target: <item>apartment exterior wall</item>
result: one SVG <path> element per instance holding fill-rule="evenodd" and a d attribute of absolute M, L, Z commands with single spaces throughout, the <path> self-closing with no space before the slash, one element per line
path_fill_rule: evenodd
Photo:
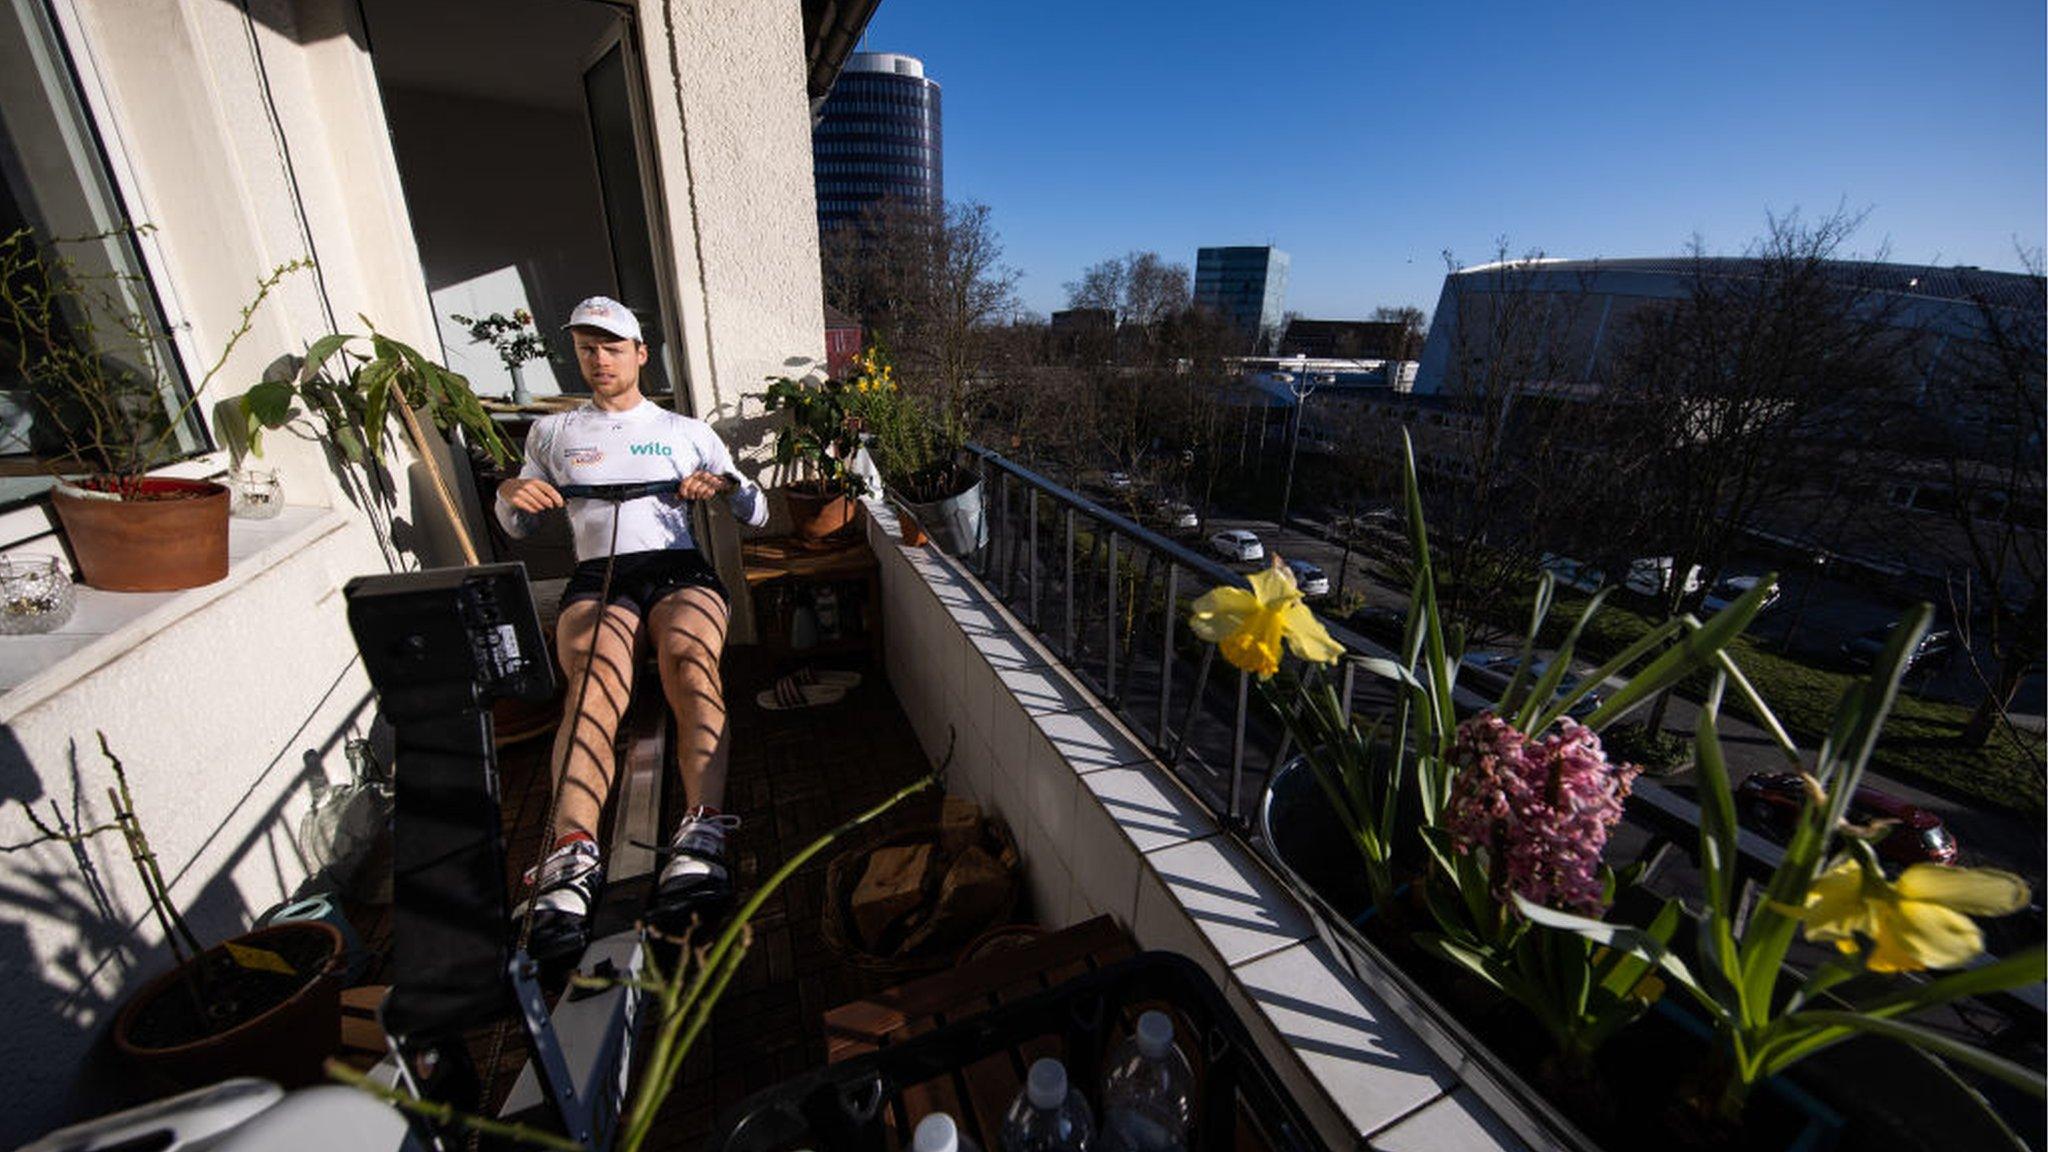
<path fill-rule="evenodd" d="M 416 461 L 398 447 L 391 536 L 347 500 L 319 443 L 273 434 L 262 463 L 280 469 L 290 505 L 286 519 L 259 539 L 239 525 L 236 567 L 222 584 L 161 597 L 0 697 L 0 797 L 69 812 L 75 789 L 88 825 L 107 817 L 97 730 L 126 764 L 140 810 L 176 895 L 204 939 L 232 932 L 299 885 L 310 869 L 294 838 L 317 780 L 346 780 L 343 741 L 369 732 L 375 707 L 346 627 L 340 586 L 353 575 L 457 561 Z M 189 349 L 219 350 L 263 272 L 303 254 L 319 259 L 319 273 L 295 276 L 262 308 L 208 400 L 237 395 L 276 357 L 335 327 L 361 332 L 360 316 L 434 357 L 441 353 L 358 8 L 351 0 L 257 0 L 248 7 L 210 0 L 56 0 L 52 7 L 133 216 L 153 223 L 150 273 Z M 674 285 L 686 378 L 682 400 L 745 449 L 767 438 L 746 398 L 792 357 L 823 359 L 800 9 L 735 0 L 645 0 L 637 6 L 659 204 L 671 243 L 659 257 Z M 97 1049 L 122 995 L 169 960 L 120 847 L 105 836 L 76 853 L 53 845 L 9 856 L 0 889 L 0 965 L 15 973 L 0 998 L 12 1026 L 0 1040 L 0 1062 L 14 1073 L 0 1141 L 8 1146 L 132 1092 Z M 33 831 L 12 805 L 0 819 L 0 842 L 26 840 Z M 713 535 L 736 557 L 729 520 L 718 518 Z M 109 603 L 101 593 L 81 605 L 82 617 Z"/>

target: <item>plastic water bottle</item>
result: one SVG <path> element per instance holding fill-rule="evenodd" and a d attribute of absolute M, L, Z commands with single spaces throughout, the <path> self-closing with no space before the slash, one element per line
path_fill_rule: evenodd
<path fill-rule="evenodd" d="M 1064 1066 L 1058 1059 L 1040 1058 L 1029 1067 L 1026 1084 L 1006 1113 L 1002 1128 L 1002 1152 L 1085 1152 L 1093 1145 L 1094 1127 L 1089 1107 L 1080 1093 L 1071 1089 Z"/>
<path fill-rule="evenodd" d="M 979 1152 L 975 1144 L 959 1132 L 956 1122 L 948 1113 L 934 1112 L 925 1116 L 914 1129 L 911 1147 L 912 1152 Z"/>
<path fill-rule="evenodd" d="M 1135 1034 L 1120 1044 L 1111 1057 L 1102 1095 L 1103 1113 L 1103 1149 L 1118 1152 L 1169 1152 L 1187 1148 L 1192 1111 L 1192 1070 L 1175 1043 L 1172 1019 L 1161 1011 L 1147 1011 L 1140 1016 Z"/>

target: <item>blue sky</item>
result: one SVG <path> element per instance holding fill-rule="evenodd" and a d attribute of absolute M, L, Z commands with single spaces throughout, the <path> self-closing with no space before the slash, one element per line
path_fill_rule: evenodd
<path fill-rule="evenodd" d="M 1064 305 L 1064 286 L 1092 262 L 1138 248 L 1190 264 L 1201 245 L 1275 243 L 1293 259 L 1287 306 L 1313 317 L 1360 317 L 1382 303 L 1435 307 L 1447 248 L 1465 264 L 1487 260 L 1504 237 L 1514 253 L 1611 258 L 1675 253 L 1697 233 L 1714 252 L 1738 252 L 1765 228 L 1767 212 L 1826 215 L 1839 204 L 1870 211 L 1853 247 L 1904 261 L 2017 268 L 2014 246 L 2042 247 L 2048 199 L 2048 78 L 2044 78 L 2044 5 L 2038 0 L 1837 3 L 1495 4 L 1342 0 L 1259 4 L 1114 0 L 996 4 L 978 0 L 883 0 L 862 47 L 918 55 L 943 88 L 947 196 L 988 203 L 1027 306 L 1043 314 Z"/>

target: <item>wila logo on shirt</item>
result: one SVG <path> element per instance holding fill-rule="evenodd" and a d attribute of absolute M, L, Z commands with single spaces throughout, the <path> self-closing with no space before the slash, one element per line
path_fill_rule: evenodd
<path fill-rule="evenodd" d="M 669 445 L 658 442 L 645 443 L 629 445 L 629 454 L 636 456 L 650 456 L 669 457 L 674 455 L 673 450 Z"/>

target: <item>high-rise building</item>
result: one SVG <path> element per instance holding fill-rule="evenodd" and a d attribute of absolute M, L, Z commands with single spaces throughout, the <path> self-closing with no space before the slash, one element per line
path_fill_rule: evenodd
<path fill-rule="evenodd" d="M 915 57 L 890 53 L 857 53 L 851 56 L 822 106 L 813 130 L 814 175 L 820 227 L 854 221 L 871 205 L 888 199 L 937 209 L 943 202 L 941 106 L 941 86 L 925 76 L 923 63 Z"/>
<path fill-rule="evenodd" d="M 1236 246 L 1199 248 L 1193 296 L 1194 304 L 1222 315 L 1258 342 L 1276 339 L 1283 314 L 1289 259 L 1286 253 L 1270 246 Z"/>

